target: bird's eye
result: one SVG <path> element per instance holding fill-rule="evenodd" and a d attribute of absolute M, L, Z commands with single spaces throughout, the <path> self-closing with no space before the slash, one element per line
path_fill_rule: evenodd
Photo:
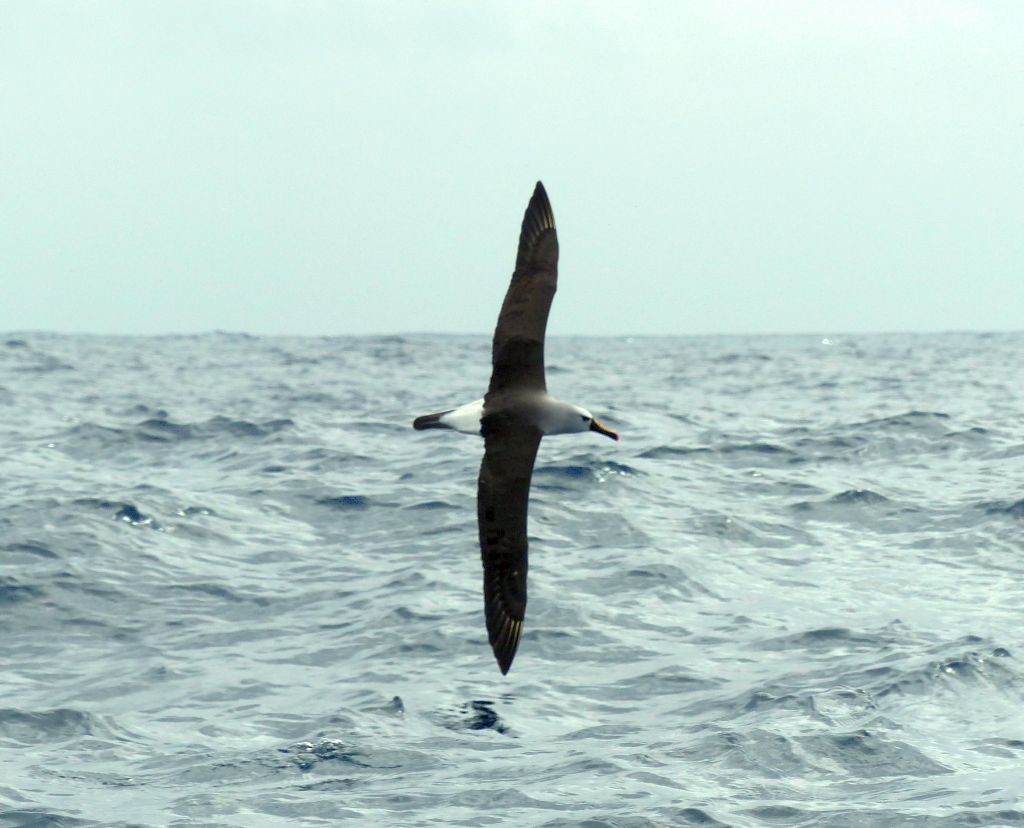
<path fill-rule="evenodd" d="M 590 419 L 589 417 L 585 415 L 581 415 L 581 418 L 584 423 Z"/>

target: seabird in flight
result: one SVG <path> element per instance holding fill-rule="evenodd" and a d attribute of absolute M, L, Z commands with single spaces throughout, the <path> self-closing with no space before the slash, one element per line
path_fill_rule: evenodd
<path fill-rule="evenodd" d="M 440 428 L 483 436 L 486 445 L 478 481 L 478 524 L 484 576 L 483 583 L 486 622 L 490 643 L 502 674 L 508 673 L 520 639 L 527 600 L 527 511 L 531 476 L 540 440 L 547 435 L 593 431 L 618 440 L 619 434 L 603 425 L 587 409 L 549 397 L 545 384 L 544 345 L 546 324 L 557 281 L 558 243 L 553 213 L 543 186 L 539 181 L 523 218 L 515 269 L 498 318 L 493 340 L 491 381 L 485 397 L 460 407 L 416 418 L 413 425 L 417 430 Z"/>

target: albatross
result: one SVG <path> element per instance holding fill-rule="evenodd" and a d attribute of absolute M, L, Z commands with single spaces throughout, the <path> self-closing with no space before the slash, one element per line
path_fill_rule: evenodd
<path fill-rule="evenodd" d="M 478 478 L 478 526 L 483 569 L 484 608 L 489 641 L 502 674 L 508 674 L 521 637 L 527 601 L 528 542 L 527 515 L 531 477 L 540 441 L 544 436 L 591 431 L 618 440 L 620 435 L 600 422 L 587 409 L 556 399 L 547 393 L 544 363 L 544 341 L 547 321 L 557 282 L 558 242 L 552 209 L 542 183 L 538 181 L 523 218 L 515 268 L 498 317 L 492 345 L 492 372 L 485 398 L 451 409 L 415 418 L 414 429 L 447 429 L 484 437 L 484 454 Z"/>

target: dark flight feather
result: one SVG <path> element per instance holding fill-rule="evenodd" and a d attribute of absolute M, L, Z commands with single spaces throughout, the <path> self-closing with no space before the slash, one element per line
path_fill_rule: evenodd
<path fill-rule="evenodd" d="M 519 642 L 526 610 L 528 558 L 527 517 L 530 481 L 541 434 L 536 427 L 522 424 L 504 414 L 484 416 L 485 453 L 481 465 L 478 484 L 478 520 L 483 572 L 483 583 L 486 623 L 490 643 L 502 673 L 508 673 Z"/>
<path fill-rule="evenodd" d="M 481 430 L 485 440 L 485 454 L 481 465 L 478 486 L 478 520 L 484 576 L 485 615 L 490 643 L 503 675 L 509 670 L 521 636 L 527 600 L 528 543 L 527 518 L 530 481 L 542 433 L 529 422 L 523 403 L 524 396 L 545 391 L 544 344 L 547 320 L 557 284 L 558 243 L 553 213 L 542 183 L 538 182 L 525 212 L 520 235 L 515 270 L 501 308 L 493 340 L 491 382 L 485 399 Z"/>
<path fill-rule="evenodd" d="M 488 396 L 513 387 L 517 390 L 545 391 L 544 343 L 547 320 L 557 284 L 558 241 L 552 209 L 542 183 L 538 181 L 522 223 L 515 270 L 501 308 L 493 340 L 492 359 L 493 368 Z"/>

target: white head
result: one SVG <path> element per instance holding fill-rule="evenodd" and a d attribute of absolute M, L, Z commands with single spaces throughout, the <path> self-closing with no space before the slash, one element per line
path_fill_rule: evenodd
<path fill-rule="evenodd" d="M 576 405 L 560 402 L 545 413 L 543 428 L 545 434 L 549 435 L 556 434 L 594 431 L 619 441 L 619 434 L 613 430 L 606 427 L 586 409 Z"/>

